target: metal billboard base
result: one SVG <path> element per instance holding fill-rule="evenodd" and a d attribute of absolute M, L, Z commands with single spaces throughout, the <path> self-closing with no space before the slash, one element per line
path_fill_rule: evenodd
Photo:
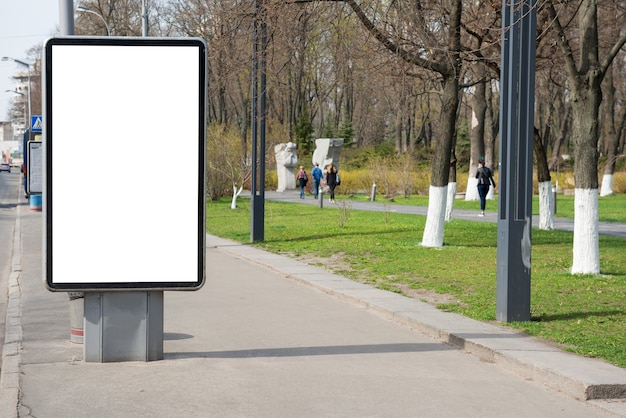
<path fill-rule="evenodd" d="M 84 333 L 84 362 L 94 362 L 154 361 L 163 359 L 163 322 L 164 314 L 163 303 L 164 299 L 163 291 L 130 291 L 126 292 L 85 292 L 84 301 L 85 328 Z"/>

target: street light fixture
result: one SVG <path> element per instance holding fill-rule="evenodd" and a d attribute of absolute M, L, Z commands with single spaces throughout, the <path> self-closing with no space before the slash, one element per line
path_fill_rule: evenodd
<path fill-rule="evenodd" d="M 111 37 L 111 31 L 109 26 L 106 20 L 101 14 L 82 5 L 80 5 L 76 7 L 76 11 L 81 12 L 89 13 L 93 14 L 97 16 L 101 19 L 105 26 L 107 31 L 107 35 Z"/>
<path fill-rule="evenodd" d="M 32 112 L 31 105 L 32 101 L 31 96 L 31 64 L 22 61 L 11 57 L 4 56 L 0 60 L 3 61 L 12 61 L 27 68 L 28 84 L 28 120 L 26 121 L 25 128 L 28 128 L 30 131 L 30 120 L 32 116 Z M 21 94 L 23 93 L 18 93 Z"/>

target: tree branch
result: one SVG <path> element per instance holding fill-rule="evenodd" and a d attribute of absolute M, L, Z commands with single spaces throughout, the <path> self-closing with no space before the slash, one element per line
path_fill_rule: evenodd
<path fill-rule="evenodd" d="M 287 0 L 291 3 L 307 3 L 320 1 L 335 2 L 346 2 L 355 13 L 361 22 L 370 33 L 388 50 L 399 56 L 403 60 L 408 63 L 418 66 L 422 68 L 435 71 L 443 75 L 447 75 L 449 71 L 447 66 L 441 62 L 422 58 L 402 48 L 392 40 L 391 36 L 377 28 L 373 22 L 369 19 L 361 7 L 357 4 L 355 0 Z"/>
<path fill-rule="evenodd" d="M 567 37 L 558 17 L 552 1 L 550 0 L 546 2 L 546 8 L 557 32 L 557 37 L 559 45 L 564 55 L 564 58 L 567 70 L 572 79 L 578 79 L 578 73 L 572 49 Z M 571 86 L 572 88 L 576 88 L 575 86 Z"/>
<path fill-rule="evenodd" d="M 600 66 L 600 70 L 603 78 L 614 59 L 617 55 L 626 42 L 626 31 L 619 40 L 618 40 L 607 54 L 605 58 L 602 62 Z"/>

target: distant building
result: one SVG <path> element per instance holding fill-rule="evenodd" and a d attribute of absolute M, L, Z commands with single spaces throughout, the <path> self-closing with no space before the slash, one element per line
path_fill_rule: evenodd
<path fill-rule="evenodd" d="M 13 126 L 11 121 L 0 121 L 0 161 L 6 163 L 13 163 L 13 157 L 19 153 L 21 157 L 20 145 L 20 141 L 15 139 Z"/>
<path fill-rule="evenodd" d="M 13 138 L 10 140 L 20 140 L 28 126 L 29 121 L 28 108 L 28 99 L 29 101 L 28 89 L 29 85 L 28 80 L 28 74 L 20 72 L 13 75 L 13 79 L 16 81 L 14 95 L 10 108 L 9 117 L 11 118 L 10 123 L 12 124 L 13 134 Z"/>
<path fill-rule="evenodd" d="M 10 121 L 0 121 L 0 141 L 4 142 L 5 141 L 13 141 L 14 139 L 13 135 L 14 135 L 12 124 Z"/>

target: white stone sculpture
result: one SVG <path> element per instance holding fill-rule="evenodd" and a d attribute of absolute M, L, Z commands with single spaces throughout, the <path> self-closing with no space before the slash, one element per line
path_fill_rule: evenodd
<path fill-rule="evenodd" d="M 317 162 L 324 171 L 331 162 L 338 168 L 340 155 L 344 141 L 344 138 L 320 138 L 315 140 L 316 146 L 312 160 L 313 166 Z"/>
<path fill-rule="evenodd" d="M 295 190 L 296 184 L 294 170 L 298 165 L 298 159 L 296 153 L 296 145 L 291 142 L 278 144 L 274 147 L 275 151 L 276 164 L 278 180 L 277 192 L 282 192 L 286 190 Z"/>

